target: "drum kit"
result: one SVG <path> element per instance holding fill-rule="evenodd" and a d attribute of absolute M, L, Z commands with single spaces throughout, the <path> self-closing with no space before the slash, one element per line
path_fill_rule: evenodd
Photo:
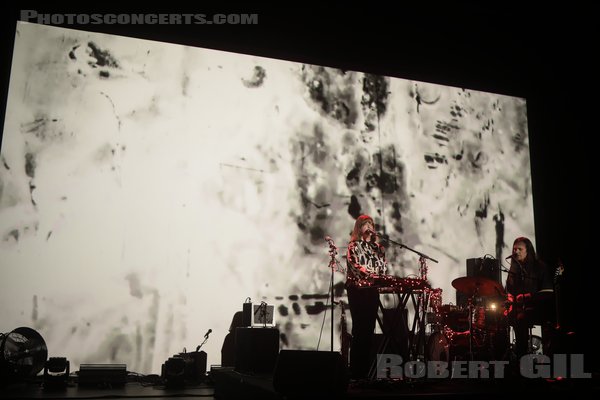
<path fill-rule="evenodd" d="M 505 358 L 508 348 L 508 325 L 504 314 L 506 301 L 506 294 L 500 283 L 485 277 L 461 277 L 452 281 L 452 286 L 468 298 L 466 308 L 448 304 L 439 306 L 433 313 L 438 317 L 434 319 L 433 332 L 428 339 L 426 352 L 428 359 L 434 361 L 477 360 L 497 360 Z"/>

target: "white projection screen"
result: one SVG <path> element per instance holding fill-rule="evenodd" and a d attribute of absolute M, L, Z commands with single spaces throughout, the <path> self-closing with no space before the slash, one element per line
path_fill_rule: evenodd
<path fill-rule="evenodd" d="M 526 99 L 352 71 L 111 35 L 18 22 L 1 152 L 0 175 L 0 331 L 7 332 L 19 326 L 33 327 L 45 338 L 50 356 L 67 356 L 74 371 L 82 363 L 126 363 L 128 371 L 159 373 L 161 364 L 173 354 L 198 346 L 209 328 L 213 332 L 202 349 L 207 352 L 209 365 L 220 364 L 221 348 L 233 318 L 246 298 L 275 305 L 275 322 L 281 333 L 281 348 L 329 350 L 331 322 L 327 309 L 331 273 L 326 235 L 339 247 L 339 262 L 345 266 L 345 249 L 356 215 L 372 214 L 380 232 L 439 261 L 427 263 L 430 286 L 443 289 L 443 303 L 456 302 L 452 280 L 466 274 L 466 259 L 490 255 L 503 260 L 516 236 L 535 238 Z M 402 277 L 417 276 L 420 259 L 415 253 L 391 244 L 387 251 L 391 274 Z M 336 301 L 346 299 L 343 272 L 334 272 Z M 335 346 L 338 350 L 339 318 L 335 318 Z"/>

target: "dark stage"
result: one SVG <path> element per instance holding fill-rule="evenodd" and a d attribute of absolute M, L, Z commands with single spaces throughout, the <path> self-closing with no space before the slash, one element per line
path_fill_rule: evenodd
<path fill-rule="evenodd" d="M 281 348 L 316 348 L 320 346 L 287 346 L 285 341 L 296 339 L 299 344 L 307 336 L 302 317 L 313 318 L 311 334 L 321 333 L 328 337 L 329 331 L 318 332 L 315 315 L 326 309 L 327 290 L 314 286 L 313 279 L 318 281 L 302 263 L 291 262 L 292 247 L 296 245 L 298 254 L 315 258 L 319 251 L 326 254 L 324 238 L 335 224 L 338 238 L 346 238 L 351 225 L 340 219 L 342 214 L 346 217 L 353 203 L 349 200 L 338 208 L 344 212 L 325 214 L 321 212 L 340 198 L 339 192 L 330 188 L 334 179 L 324 182 L 323 192 L 329 194 L 320 200 L 308 198 L 304 191 L 294 204 L 303 204 L 307 209 L 294 208 L 286 212 L 297 216 L 292 227 L 299 231 L 297 243 L 279 233 L 284 230 L 276 225 L 272 228 L 271 221 L 257 211 L 256 230 L 232 242 L 231 246 L 222 244 L 245 225 L 235 220 L 222 219 L 221 211 L 207 211 L 205 218 L 215 215 L 215 223 L 208 228 L 197 222 L 198 212 L 185 214 L 178 220 L 182 226 L 191 226 L 190 231 L 174 242 L 185 244 L 162 257 L 158 257 L 156 281 L 163 285 L 165 277 L 173 280 L 168 292 L 172 299 L 156 288 L 152 288 L 143 279 L 146 275 L 129 273 L 132 265 L 144 272 L 150 263 L 137 259 L 147 253 L 150 259 L 154 251 L 166 246 L 171 236 L 180 231 L 176 225 L 170 225 L 174 219 L 170 211 L 164 213 L 164 225 L 173 230 L 157 231 L 157 242 L 141 245 L 127 263 L 122 260 L 126 247 L 112 246 L 116 256 L 94 270 L 87 265 L 108 250 L 94 242 L 95 235 L 85 242 L 92 245 L 89 253 L 77 245 L 65 246 L 65 253 L 55 252 L 69 256 L 75 247 L 82 255 L 75 267 L 60 275 L 54 275 L 53 269 L 60 270 L 61 262 L 46 266 L 45 253 L 40 251 L 39 266 L 24 257 L 23 268 L 4 260 L 20 260 L 27 250 L 20 250 L 16 245 L 26 241 L 31 232 L 37 232 L 39 224 L 26 225 L 20 231 L 9 225 L 0 234 L 0 292 L 34 291 L 28 286 L 39 285 L 38 292 L 27 293 L 27 301 L 32 298 L 34 306 L 1 304 L 14 313 L 14 319 L 8 324 L 0 311 L 0 333 L 9 332 L 17 326 L 33 326 L 46 336 L 46 332 L 54 334 L 53 343 L 77 349 L 79 359 L 99 358 L 104 362 L 126 362 L 116 357 L 124 354 L 138 361 L 151 375 L 143 375 L 127 370 L 126 383 L 118 385 L 108 382 L 80 387 L 76 374 L 72 371 L 65 389 L 44 390 L 42 375 L 28 381 L 0 385 L 0 399 L 38 398 L 42 399 L 159 398 L 177 398 L 181 399 L 212 398 L 226 399 L 243 398 L 277 399 L 290 398 L 399 398 L 403 399 L 428 397 L 441 398 L 503 398 L 521 396 L 563 396 L 600 393 L 600 358 L 596 325 L 593 321 L 597 301 L 593 300 L 598 284 L 598 257 L 595 252 L 598 224 L 593 222 L 597 213 L 595 195 L 590 194 L 598 179 L 596 161 L 597 101 L 595 97 L 598 92 L 597 62 L 591 60 L 597 46 L 595 12 L 581 8 L 565 7 L 544 11 L 530 11 L 504 4 L 496 6 L 450 4 L 433 9 L 429 7 L 400 5 L 405 9 L 400 11 L 362 7 L 355 10 L 344 5 L 308 5 L 303 3 L 294 9 L 262 11 L 251 5 L 246 5 L 242 8 L 223 5 L 210 7 L 202 3 L 202 11 L 259 13 L 260 23 L 254 26 L 207 25 L 203 26 L 181 25 L 57 24 L 58 27 L 242 54 L 334 68 L 341 78 L 348 71 L 359 71 L 375 76 L 386 76 L 448 86 L 474 92 L 488 92 L 504 96 L 515 96 L 526 100 L 525 119 L 518 122 L 527 127 L 528 140 L 527 159 L 530 167 L 531 181 L 526 192 L 514 194 L 510 199 L 531 199 L 532 223 L 526 226 L 534 230 L 537 255 L 550 266 L 565 265 L 565 272 L 562 281 L 562 298 L 558 307 L 561 317 L 561 325 L 552 320 L 553 353 L 558 354 L 581 354 L 585 360 L 582 370 L 590 374 L 589 378 L 524 377 L 513 365 L 507 366 L 503 378 L 389 378 L 362 380 L 352 380 L 346 367 L 340 363 L 337 353 L 290 350 L 280 352 Z M 248 294 L 245 285 L 240 289 L 219 291 L 218 287 L 225 282 L 234 281 L 245 284 L 251 280 L 256 287 L 267 287 L 265 281 L 275 275 L 285 286 L 269 299 L 269 304 L 280 304 L 282 308 L 275 308 L 278 318 L 276 327 L 282 331 L 271 335 L 268 330 L 261 331 L 270 337 L 254 342 L 250 339 L 235 352 L 230 342 L 229 361 L 219 360 L 224 366 L 207 365 L 206 353 L 201 378 L 173 384 L 167 388 L 155 363 L 165 361 L 162 353 L 154 353 L 154 360 L 148 349 L 163 349 L 165 354 L 173 354 L 173 350 L 197 345 L 198 338 L 210 327 L 216 331 L 205 349 L 210 359 L 218 355 L 222 337 L 232 332 L 233 322 L 228 332 L 230 316 Z M 107 290 L 81 290 L 80 296 L 51 302 L 39 294 L 56 285 L 56 291 L 68 293 L 70 288 L 94 281 L 94 271 L 106 271 L 111 261 L 118 265 L 118 260 L 123 263 L 120 281 L 124 289 L 120 292 L 114 288 L 115 298 L 122 292 L 126 298 L 112 306 L 118 311 L 114 320 L 106 320 L 104 311 L 95 313 L 95 320 L 83 310 L 72 323 L 70 307 L 95 292 L 112 293 L 112 286 Z M 466 295 L 474 298 L 482 293 L 473 293 L 470 284 L 482 270 L 467 260 L 467 269 L 463 271 L 464 257 L 456 257 L 455 264 L 460 266 L 460 273 L 442 282 L 450 288 L 458 290 L 456 304 L 443 304 L 440 310 L 442 321 L 456 331 L 465 331 L 470 328 L 466 321 L 475 321 L 476 316 L 466 313 Z M 20 9 L 15 5 L 11 10 L 2 13 L 0 55 L 0 127 L 12 116 L 7 112 L 16 27 L 20 17 Z M 0 223 L 12 219 L 16 215 L 11 208 L 17 197 L 10 195 L 9 177 L 18 174 L 26 184 L 22 193 L 34 193 L 37 183 L 34 179 L 35 162 L 30 162 L 32 152 L 23 164 L 11 164 L 2 156 L 0 167 L 7 178 L 0 174 L 0 211 L 6 210 L 6 214 L 0 214 Z M 478 203 L 469 199 L 464 212 L 472 215 L 471 219 L 461 218 L 457 226 L 448 226 L 452 223 L 429 218 L 432 225 L 439 223 L 446 231 L 457 231 L 451 236 L 452 244 L 443 255 L 451 258 L 454 249 L 468 240 L 461 237 L 459 228 L 479 229 L 477 222 L 481 220 L 492 221 L 492 211 L 477 209 Z M 247 248 L 252 250 L 215 267 L 214 258 L 207 263 L 199 249 L 204 240 L 212 240 L 209 249 L 218 249 L 222 258 L 239 251 L 240 244 L 254 237 L 264 239 L 259 228 L 272 235 L 260 243 L 265 247 Z M 212 177 L 218 171 L 223 174 L 223 181 L 235 172 L 243 171 L 249 175 L 266 172 L 251 164 L 245 165 L 246 159 L 240 156 L 241 167 L 230 168 L 228 158 L 212 172 L 198 167 L 202 174 Z M 107 100 L 108 96 L 100 91 L 98 96 L 107 115 L 129 116 L 138 114 L 134 112 L 115 111 L 115 105 Z M 43 245 L 52 245 L 60 236 L 60 229 L 47 229 L 35 240 Z M 232 205 L 246 206 L 240 197 L 244 187 L 235 182 L 229 185 Z M 405 340 L 413 340 L 416 334 L 425 332 L 424 324 L 440 324 L 440 321 L 430 321 L 424 313 L 416 322 L 420 327 L 412 330 Z M 250 259 L 261 265 L 270 262 L 273 266 L 257 279 L 246 264 Z M 134 206 L 120 214 L 100 215 L 101 222 L 117 220 L 140 209 L 138 199 Z M 100 148 L 103 152 L 86 152 L 95 160 L 101 155 L 113 157 L 127 147 L 123 145 L 115 148 Z M 422 235 L 429 245 L 429 251 L 440 253 L 435 230 Z M 155 224 L 157 214 L 152 208 L 147 214 L 132 222 L 129 227 L 143 226 L 143 220 Z M 512 236 L 500 245 L 496 258 L 502 262 L 511 250 Z M 333 151 L 339 151 L 339 157 L 346 156 L 342 134 L 331 140 Z M 488 285 L 493 291 L 488 296 L 504 290 L 500 272 L 487 277 L 501 286 Z M 425 339 L 409 348 L 416 348 L 417 360 L 428 358 Z M 59 205 L 78 198 L 74 189 L 73 195 L 53 194 L 52 201 Z M 188 211 L 195 203 L 204 212 L 204 201 L 190 195 L 190 203 L 176 206 Z M 237 112 L 245 119 L 230 132 L 239 133 L 253 115 L 247 115 L 243 108 Z M 46 8 L 39 12 L 54 13 L 85 13 L 86 10 Z M 68 159 L 66 150 L 48 159 L 47 167 Z M 518 142 L 503 147 L 502 157 L 517 155 Z M 485 324 L 481 330 L 499 330 L 498 322 L 485 315 Z M 409 245 L 411 238 L 406 227 L 398 223 L 398 237 L 406 238 Z M 220 329 L 206 321 L 206 315 L 213 311 L 219 320 Z M 480 257 L 494 250 L 494 246 L 488 244 L 482 253 L 471 251 L 467 257 Z M 37 209 L 36 197 L 22 195 L 28 208 Z M 496 232 L 490 222 L 487 235 L 476 236 L 476 240 L 490 240 Z M 48 346 L 49 355 L 67 355 L 64 348 Z M 308 172 L 300 168 L 298 174 L 286 180 L 302 182 Z M 52 63 L 42 65 L 32 64 L 31 71 L 46 70 L 53 71 Z M 393 200 L 394 206 L 389 205 L 386 211 L 400 209 L 395 192 L 385 198 Z M 164 321 L 164 326 L 147 332 L 148 321 Z M 340 111 L 333 107 L 327 111 L 326 121 L 337 118 Z M 429 211 L 426 206 L 424 211 L 413 220 L 422 225 Z M 343 284 L 339 283 L 336 301 L 346 299 Z M 303 126 L 290 135 L 290 144 L 303 134 Z M 165 175 L 163 180 L 167 182 L 186 174 L 177 169 L 177 175 Z M 25 136 L 32 128 L 26 124 L 15 124 Z M 518 221 L 520 217 L 502 209 L 498 215 L 505 211 L 507 220 Z M 196 265 L 189 268 L 190 247 L 197 258 Z M 299 276 L 311 282 L 296 286 L 292 279 Z M 94 214 L 93 208 L 89 212 L 75 215 L 72 220 L 80 223 L 82 216 Z M 490 338 L 485 337 L 482 353 L 492 348 Z M 64 64 L 75 65 L 75 55 L 64 57 Z M 268 209 L 284 208 L 278 197 Z M 317 271 L 326 271 L 327 257 L 321 257 L 318 262 L 324 261 Z M 13 282 L 11 275 L 6 274 L 11 268 L 18 271 L 13 275 L 23 280 Z M 170 119 L 165 125 L 164 131 L 177 130 Z M 303 165 L 310 157 L 303 153 L 296 165 Z M 175 203 L 176 194 L 166 196 L 165 204 Z M 277 129 L 270 125 L 253 133 L 272 130 L 279 136 Z M 214 143 L 224 140 L 228 136 L 219 131 Z M 308 215 L 312 215 L 315 229 L 305 224 Z M 462 284 L 450 286 L 451 278 L 463 279 Z M 59 187 L 64 183 L 60 180 L 45 186 L 49 188 Z M 256 151 L 265 151 L 265 161 L 274 159 L 259 145 Z M 286 320 L 297 329 L 284 332 Z M 246 91 L 256 90 L 251 84 L 243 80 L 244 86 Z M 232 94 L 223 104 L 235 103 L 236 94 Z M 236 296 L 235 301 L 225 302 L 220 296 Z M 515 188 L 509 185 L 498 193 L 510 193 Z M 168 315 L 151 314 L 159 309 L 168 310 Z M 166 149 L 166 160 L 170 160 L 169 148 L 161 144 L 160 150 Z M 46 281 L 44 275 L 35 275 L 43 269 L 52 280 Z M 112 196 L 107 195 L 107 199 L 119 198 L 121 191 L 115 191 Z M 433 266 L 430 272 L 442 271 L 446 266 Z M 38 95 L 45 98 L 47 93 L 42 84 Z M 147 194 L 169 193 L 169 187 Z M 32 90 L 28 79 L 24 79 L 27 94 Z M 174 259 L 180 269 L 173 273 L 175 267 L 167 262 Z M 110 80 L 100 74 L 98 82 L 105 84 Z M 341 181 L 353 183 L 349 173 L 346 179 L 340 173 Z M 165 97 L 164 105 L 170 105 L 172 101 L 171 94 Z M 153 125 L 148 123 L 135 132 L 143 132 Z M 304 147 L 289 146 L 297 155 Z M 226 110 L 224 120 L 237 118 Z M 192 185 L 187 182 L 180 187 L 203 186 L 194 181 Z M 137 186 L 130 186 L 130 197 L 137 193 Z M 93 204 L 111 202 L 93 197 Z M 88 340 L 84 333 L 102 338 L 97 340 Z M 62 222 L 62 210 L 60 216 L 52 219 L 51 223 Z M 181 79 L 181 87 L 185 88 L 189 75 Z M 216 291 L 206 296 L 198 294 L 208 289 Z M 465 342 L 459 345 L 463 352 L 459 357 L 465 358 Z M 104 347 L 85 348 L 91 344 L 103 343 Z M 188 124 L 195 128 L 201 124 L 195 119 Z M 106 237 L 115 236 L 115 231 L 106 229 Z M 186 162 L 174 166 L 185 172 Z M 43 324 L 55 320 L 54 330 Z M 110 13 L 118 12 L 113 10 L 93 10 L 93 12 Z M 96 113 L 96 103 L 91 103 L 90 114 Z M 26 268 L 36 268 L 36 274 L 29 275 Z M 192 152 L 191 161 L 201 158 L 196 152 Z M 482 203 L 489 203 L 489 198 L 481 193 Z M 452 347 L 444 357 L 454 358 Z M 471 162 L 474 166 L 479 160 L 478 152 Z M 266 200 L 281 196 L 274 191 Z M 73 183 L 73 189 L 81 186 L 83 180 Z M 337 329 L 338 309 L 335 313 L 336 322 L 330 324 Z M 88 224 L 91 232 L 96 233 L 96 225 Z M 117 117 L 113 125 L 121 127 L 121 120 Z M 421 109 L 427 105 L 416 96 Z M 119 132 L 119 140 L 125 140 L 128 136 Z M 132 169 L 137 163 L 132 161 L 125 165 Z M 325 276 L 325 282 L 319 274 L 320 282 L 328 283 L 329 275 Z M 13 254 L 10 246 L 16 247 L 13 258 L 4 256 Z M 101 302 L 89 299 L 89 303 L 95 306 Z M 410 220 L 410 216 L 402 215 L 402 222 Z M 145 102 L 153 97 L 142 93 Z M 290 115 L 298 113 L 295 103 Z M 480 142 L 488 146 L 491 140 L 485 139 Z M 222 230 L 214 231 L 214 227 L 223 224 Z M 184 316 L 195 322 L 194 329 Z M 154 109 L 154 104 L 147 108 L 149 115 Z M 62 312 L 67 316 L 61 320 L 57 315 Z M 474 184 L 472 191 L 477 194 L 479 188 Z M 195 72 L 200 67 L 192 66 L 189 71 Z M 349 129 L 341 124 L 340 133 Z M 319 155 L 321 150 L 317 149 L 311 157 Z M 210 193 L 219 191 L 209 185 Z M 278 114 L 280 109 L 273 108 L 272 114 Z M 145 319 L 135 320 L 137 315 L 143 315 Z M 199 281 L 189 280 L 190 273 Z M 188 286 L 180 286 L 183 281 L 190 282 Z M 497 354 L 488 359 L 502 359 Z M 106 169 L 114 174 L 115 166 Z M 206 239 L 197 232 L 196 228 L 206 235 Z M 9 129 L 0 134 L 8 137 Z M 278 253 L 268 253 L 275 248 L 279 249 Z M 93 68 L 82 61 L 82 67 Z M 330 225 L 319 225 L 325 219 Z M 97 171 L 95 166 L 84 171 Z M 220 272 L 212 277 L 207 272 Z M 314 129 L 316 137 L 322 130 Z M 149 166 L 161 164 L 154 160 Z M 327 165 L 322 169 L 335 171 Z M 78 283 L 68 285 L 69 279 Z M 177 89 L 187 96 L 185 89 Z M 198 288 L 198 281 L 206 286 Z M 459 161 L 450 157 L 450 163 Z M 159 336 L 164 342 L 155 342 Z M 144 11 L 126 10 L 131 13 Z M 197 148 L 203 149 L 204 141 Z M 160 77 L 168 74 L 160 71 Z M 456 213 L 463 212 L 457 206 Z M 485 285 L 477 284 L 478 290 Z M 198 243 L 189 241 L 198 238 Z M 260 301 L 257 295 L 253 301 Z M 121 312 L 128 318 L 121 318 Z M 127 92 L 138 93 L 131 89 Z"/>
<path fill-rule="evenodd" d="M 282 389 L 286 394 L 275 392 L 272 374 L 262 374 L 239 373 L 232 368 L 213 368 L 205 382 L 187 385 L 181 388 L 166 388 L 160 384 L 152 384 L 150 378 L 130 378 L 130 382 L 120 387 L 90 387 L 80 388 L 73 382 L 65 390 L 43 391 L 41 383 L 15 384 L 2 389 L 0 399 L 22 399 L 29 398 L 52 399 L 91 399 L 112 398 L 116 399 L 169 398 L 190 399 L 194 398 L 221 399 L 251 398 L 270 399 L 301 398 L 395 398 L 407 399 L 428 397 L 452 399 L 465 398 L 505 398 L 516 394 L 530 396 L 598 394 L 599 390 L 597 379 L 566 379 L 562 380 L 548 379 L 507 378 L 501 379 L 425 379 L 397 380 L 385 379 L 370 381 L 351 381 L 339 391 L 328 392 L 328 385 L 316 384 L 311 370 L 307 371 L 297 378 L 289 377 L 289 384 Z M 329 374 L 324 378 L 329 378 L 333 374 Z"/>

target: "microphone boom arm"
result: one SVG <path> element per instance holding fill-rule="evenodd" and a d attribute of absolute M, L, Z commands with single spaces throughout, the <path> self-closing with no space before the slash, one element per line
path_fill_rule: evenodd
<path fill-rule="evenodd" d="M 436 263 L 439 263 L 439 261 L 423 253 L 409 247 L 405 245 L 390 238 L 386 239 L 391 243 L 392 243 L 402 248 L 404 248 L 415 253 L 421 257 L 425 259 L 427 259 Z"/>
<path fill-rule="evenodd" d="M 211 332 L 212 332 L 212 328 L 211 330 L 210 328 L 204 336 L 204 339 L 202 343 L 196 347 L 196 352 L 200 351 L 201 348 L 207 341 Z"/>

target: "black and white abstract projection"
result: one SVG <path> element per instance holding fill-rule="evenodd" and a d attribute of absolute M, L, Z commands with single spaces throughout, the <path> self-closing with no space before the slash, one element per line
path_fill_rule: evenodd
<path fill-rule="evenodd" d="M 373 215 L 379 231 L 440 261 L 427 264 L 430 285 L 443 289 L 443 303 L 456 302 L 451 280 L 466 274 L 466 259 L 487 255 L 506 257 L 515 236 L 535 237 L 525 99 L 326 67 L 20 22 L 17 28 L 0 162 L 0 269 L 3 281 L 0 296 L 1 332 L 28 325 L 42 333 L 51 354 L 69 357 L 75 370 L 80 363 L 126 363 L 130 371 L 156 374 L 166 359 L 186 348 L 193 351 L 210 328 L 213 332 L 202 349 L 208 353 L 208 364 L 220 364 L 222 344 L 234 316 L 246 298 L 274 305 L 283 348 L 316 350 L 322 328 L 319 350 L 330 348 L 330 314 L 324 312 L 330 280 L 328 245 L 324 238 L 330 235 L 340 250 L 339 261 L 345 266 L 345 249 L 355 218 L 362 213 Z M 391 274 L 403 277 L 418 275 L 418 255 L 394 246 L 387 250 Z M 336 298 L 345 300 L 344 273 L 335 272 Z M 335 318 L 335 349 L 339 349 L 339 318 Z"/>

